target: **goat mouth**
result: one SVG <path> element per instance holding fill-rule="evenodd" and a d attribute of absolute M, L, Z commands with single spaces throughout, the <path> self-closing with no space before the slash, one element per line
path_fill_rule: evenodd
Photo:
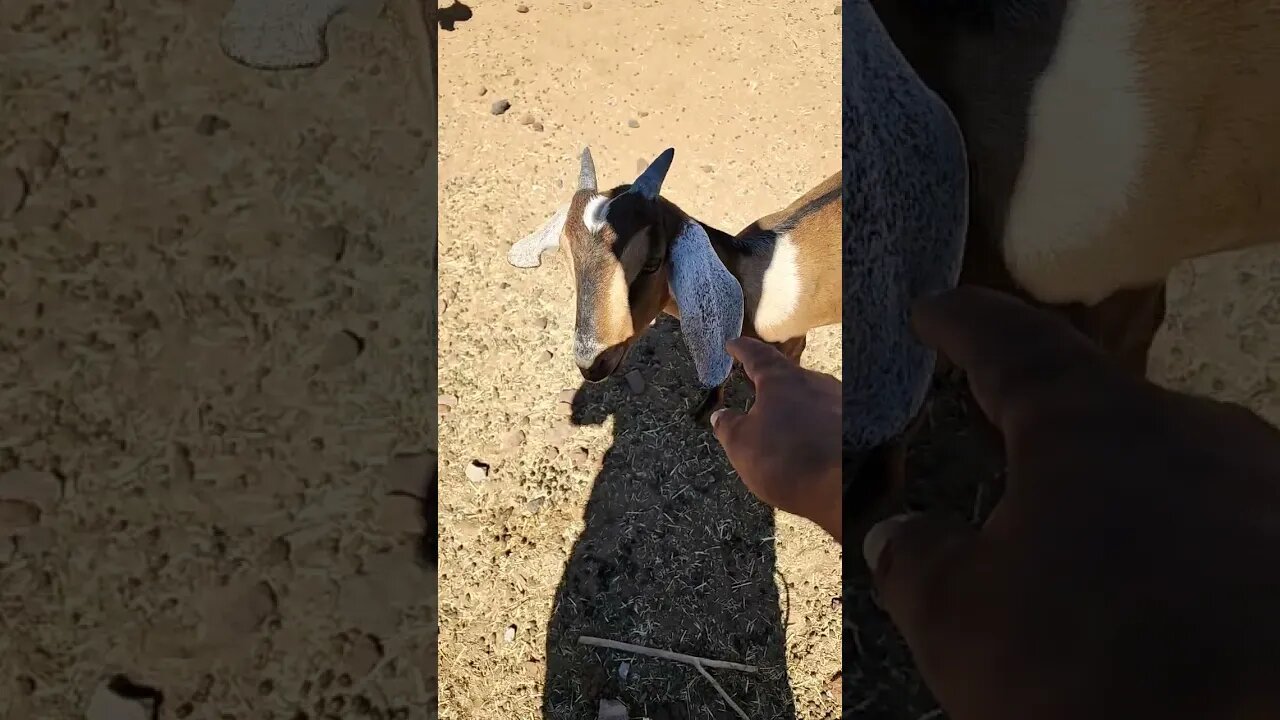
<path fill-rule="evenodd" d="M 616 374 L 621 367 L 628 351 L 627 345 L 617 345 L 603 352 L 587 367 L 578 366 L 585 381 L 594 384 L 602 382 Z"/>

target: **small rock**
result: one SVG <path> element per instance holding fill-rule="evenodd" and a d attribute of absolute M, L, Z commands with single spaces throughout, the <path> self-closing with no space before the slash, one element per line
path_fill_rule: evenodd
<path fill-rule="evenodd" d="M 517 449 L 524 444 L 526 437 L 525 432 L 519 429 L 513 429 L 504 434 L 501 439 L 501 448 L 505 451 L 509 452 Z"/>
<path fill-rule="evenodd" d="M 488 90 L 486 87 L 482 86 L 478 88 L 478 94 L 479 96 L 483 96 L 487 94 Z"/>
<path fill-rule="evenodd" d="M 622 702 L 612 699 L 607 699 L 601 698 L 599 703 L 597 720 L 629 720 L 630 716 L 627 708 Z"/>
<path fill-rule="evenodd" d="M 639 117 L 646 117 L 649 115 L 648 111 L 642 110 L 638 110 L 637 113 Z"/>
<path fill-rule="evenodd" d="M 640 125 L 638 120 L 634 118 L 630 118 L 627 122 L 628 127 L 633 128 L 638 128 Z"/>
<path fill-rule="evenodd" d="M 549 324 L 549 319 L 545 316 L 541 316 L 536 318 L 532 321 L 532 326 L 537 329 L 546 329 Z"/>
<path fill-rule="evenodd" d="M 58 158 L 58 150 L 49 142 L 41 138 L 34 138 L 23 141 L 11 151 L 7 162 L 19 170 L 33 184 L 39 184 L 48 177 Z"/>
<path fill-rule="evenodd" d="M 383 473 L 387 482 L 386 487 L 387 491 L 405 494 L 424 499 L 430 481 L 435 472 L 437 459 L 433 452 L 397 454 L 389 461 Z"/>
<path fill-rule="evenodd" d="M 572 404 L 577 392 L 574 388 L 569 388 L 561 391 L 557 397 L 557 402 L 564 404 Z"/>
<path fill-rule="evenodd" d="M 364 678 L 376 667 L 383 657 L 383 647 L 381 641 L 375 636 L 362 633 L 354 638 L 344 660 L 346 672 L 354 678 Z"/>
<path fill-rule="evenodd" d="M 834 8 L 833 14 L 838 16 L 842 14 L 842 4 L 837 4 Z"/>
<path fill-rule="evenodd" d="M 347 239 L 347 230 L 341 225 L 331 224 L 313 230 L 309 238 L 308 244 L 311 250 L 322 257 L 335 262 L 341 259 L 345 250 Z"/>
<path fill-rule="evenodd" d="M 19 468 L 0 474 L 0 499 L 19 500 L 35 505 L 44 512 L 50 512 L 63 496 L 63 482 L 55 475 L 45 471 Z"/>
<path fill-rule="evenodd" d="M 438 404 L 452 408 L 456 407 L 459 401 L 456 395 L 448 394 L 438 396 Z"/>
<path fill-rule="evenodd" d="M 539 353 L 538 362 L 542 363 L 546 363 L 551 361 L 554 357 L 552 353 L 548 350 L 544 350 Z"/>
<path fill-rule="evenodd" d="M 14 168 L 0 168 L 0 220 L 6 220 L 11 218 L 22 208 L 28 192 L 26 180 L 20 171 Z"/>
<path fill-rule="evenodd" d="M 592 3 L 588 1 L 582 3 L 582 8 L 588 10 L 592 8 Z"/>
<path fill-rule="evenodd" d="M 521 124 L 526 125 L 531 125 L 535 122 L 535 118 L 530 114 L 525 114 L 521 119 Z"/>
<path fill-rule="evenodd" d="M 206 629 L 210 637 L 242 636 L 254 633 L 276 610 L 278 601 L 275 592 L 266 581 L 244 582 L 234 584 L 211 597 L 206 612 Z"/>
<path fill-rule="evenodd" d="M 628 679 L 630 671 L 630 661 L 624 661 L 619 665 L 618 672 L 619 680 L 625 681 Z"/>
<path fill-rule="evenodd" d="M 505 114 L 511 107 L 511 103 L 505 99 L 500 99 L 493 102 L 490 109 L 491 114 L 496 115 L 494 116 Z"/>
<path fill-rule="evenodd" d="M 555 445 L 559 445 L 573 435 L 573 426 L 567 422 L 560 422 L 552 428 L 547 437 L 550 442 Z"/>
<path fill-rule="evenodd" d="M 288 562 L 292 553 L 292 549 L 288 540 L 284 537 L 277 537 L 265 548 L 262 554 L 263 563 L 268 567 L 283 564 Z"/>
<path fill-rule="evenodd" d="M 41 512 L 38 506 L 19 500 L 0 500 L 0 535 L 8 536 L 23 531 L 38 524 L 41 517 Z"/>
<path fill-rule="evenodd" d="M 638 395 L 644 392 L 646 385 L 645 380 L 641 372 L 634 369 L 625 374 L 625 379 L 630 391 L 634 394 Z"/>
<path fill-rule="evenodd" d="M 521 4 L 516 7 L 516 11 L 519 13 L 529 13 L 529 8 L 525 5 Z"/>
<path fill-rule="evenodd" d="M 708 164 L 704 164 L 699 167 L 706 173 L 710 173 L 714 170 L 713 166 Z"/>
<path fill-rule="evenodd" d="M 355 334 L 347 330 L 342 330 L 330 337 L 321 353 L 318 364 L 323 369 L 333 369 L 351 363 L 362 353 L 364 346 L 363 340 Z"/>
<path fill-rule="evenodd" d="M 540 496 L 528 500 L 525 504 L 525 509 L 528 514 L 536 514 L 545 506 L 547 498 Z"/>
<path fill-rule="evenodd" d="M 531 127 L 534 131 L 539 132 L 543 132 L 545 128 L 541 122 L 534 122 Z"/>
<path fill-rule="evenodd" d="M 206 114 L 201 117 L 197 123 L 196 128 L 196 132 L 203 136 L 211 136 L 222 130 L 230 128 L 230 123 L 219 116 L 212 114 Z"/>
<path fill-rule="evenodd" d="M 580 447 L 573 450 L 570 454 L 570 458 L 574 465 L 578 467 L 585 466 L 589 460 L 589 451 Z"/>
<path fill-rule="evenodd" d="M 515 640 L 517 633 L 517 628 L 515 624 L 507 626 L 503 634 L 504 642 L 509 643 L 513 642 Z"/>
<path fill-rule="evenodd" d="M 465 475 L 468 480 L 475 484 L 479 484 L 484 482 L 488 479 L 490 467 L 478 460 L 474 460 L 469 463 L 465 469 Z"/>
<path fill-rule="evenodd" d="M 149 700 L 144 697 L 126 697 L 117 691 L 115 681 L 108 681 L 100 685 L 91 696 L 85 711 L 85 720 L 150 720 L 154 714 L 154 699 Z"/>
<path fill-rule="evenodd" d="M 416 534 L 422 532 L 425 519 L 423 515 L 423 502 L 418 497 L 397 493 L 383 496 L 380 502 L 378 512 L 378 526 L 387 532 L 399 534 Z"/>

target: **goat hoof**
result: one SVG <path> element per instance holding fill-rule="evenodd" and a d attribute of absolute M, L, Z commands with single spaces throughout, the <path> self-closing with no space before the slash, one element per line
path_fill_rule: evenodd
<path fill-rule="evenodd" d="M 715 388 L 707 393 L 706 395 L 696 408 L 690 414 L 691 418 L 698 424 L 710 424 L 710 418 L 714 411 L 720 407 L 724 398 L 724 393 L 723 388 Z"/>

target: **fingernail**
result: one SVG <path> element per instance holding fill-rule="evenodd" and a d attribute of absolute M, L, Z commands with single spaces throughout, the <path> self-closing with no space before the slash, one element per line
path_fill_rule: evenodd
<path fill-rule="evenodd" d="M 718 425 L 719 419 L 723 413 L 727 412 L 727 409 L 723 408 L 714 411 L 710 417 L 710 422 L 713 429 Z"/>
<path fill-rule="evenodd" d="M 903 523 L 917 515 L 913 513 L 907 513 L 894 516 L 880 522 L 871 528 L 865 536 L 862 547 L 864 558 L 872 573 L 876 572 L 882 556 L 887 545 Z"/>

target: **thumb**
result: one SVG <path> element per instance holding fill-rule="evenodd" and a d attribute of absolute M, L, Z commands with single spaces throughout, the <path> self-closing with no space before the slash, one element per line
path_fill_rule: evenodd
<path fill-rule="evenodd" d="M 964 581 L 960 577 L 967 568 L 977 536 L 977 530 L 954 516 L 910 513 L 889 518 L 872 527 L 864 538 L 863 553 L 880 595 L 880 602 L 914 650 L 918 652 L 929 642 L 928 634 L 957 613 L 956 593 L 963 590 Z"/>
<path fill-rule="evenodd" d="M 722 408 L 714 412 L 710 418 L 713 433 L 722 446 L 732 462 L 734 455 L 735 440 L 738 435 L 740 424 L 745 418 L 744 414 L 730 408 Z"/>

